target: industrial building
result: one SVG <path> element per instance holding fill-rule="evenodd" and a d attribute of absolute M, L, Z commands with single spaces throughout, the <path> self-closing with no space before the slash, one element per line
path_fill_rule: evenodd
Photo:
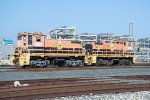
<path fill-rule="evenodd" d="M 10 56 L 14 53 L 14 50 L 15 46 L 13 41 L 11 40 L 7 40 L 2 37 L 0 37 L 0 65 L 2 65 L 9 64 L 9 60 Z"/>
<path fill-rule="evenodd" d="M 150 38 L 144 38 L 142 39 L 138 39 L 135 43 L 135 49 L 136 63 L 150 63 Z"/>

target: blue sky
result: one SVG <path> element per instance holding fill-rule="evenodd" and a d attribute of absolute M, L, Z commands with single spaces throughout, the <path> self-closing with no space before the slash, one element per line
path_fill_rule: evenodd
<path fill-rule="evenodd" d="M 0 35 L 7 39 L 11 39 L 15 41 L 16 41 L 17 34 L 20 32 L 47 32 L 51 29 L 57 27 L 65 25 L 69 27 L 76 25 L 77 27 L 77 32 L 80 33 L 84 32 L 93 33 L 103 33 L 105 32 L 118 34 L 119 35 L 128 34 L 128 26 L 130 22 L 132 22 L 134 27 L 134 36 L 137 38 L 141 38 L 150 37 L 150 0 L 0 0 Z"/>

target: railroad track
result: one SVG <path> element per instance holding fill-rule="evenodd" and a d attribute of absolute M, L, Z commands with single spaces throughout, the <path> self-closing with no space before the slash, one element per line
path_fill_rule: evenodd
<path fill-rule="evenodd" d="M 67 71 L 78 70 L 89 70 L 104 69 L 112 69 L 127 68 L 150 68 L 149 65 L 134 64 L 132 65 L 124 66 L 126 65 L 119 66 L 121 65 L 117 66 L 113 65 L 114 66 L 88 66 L 74 67 L 58 67 L 54 66 L 56 67 L 52 66 L 54 67 L 40 68 L 26 68 L 14 67 L 16 66 L 12 67 L 13 66 L 9 67 L 0 67 L 0 72 L 28 72 L 26 71 L 30 72 L 30 71 L 34 72 L 38 72 L 41 71 L 39 72 L 44 71 L 64 71 L 69 70 Z"/>
<path fill-rule="evenodd" d="M 92 94 L 111 93 L 126 92 L 133 91 L 137 91 L 150 90 L 150 83 L 148 84 L 132 84 L 117 82 L 114 79 L 113 81 L 108 79 L 102 79 L 84 78 L 69 78 L 67 79 L 59 79 L 41 80 L 35 80 L 25 81 L 21 81 L 22 83 L 26 82 L 30 84 L 31 86 L 24 87 L 20 87 L 14 88 L 16 87 L 11 87 L 11 82 L 2 82 L 1 85 L 5 83 L 6 84 L 2 86 L 4 87 L 0 87 L 0 99 L 9 100 L 17 100 L 17 99 L 19 100 L 33 99 L 52 98 L 64 96 L 83 95 L 88 95 L 92 93 Z"/>

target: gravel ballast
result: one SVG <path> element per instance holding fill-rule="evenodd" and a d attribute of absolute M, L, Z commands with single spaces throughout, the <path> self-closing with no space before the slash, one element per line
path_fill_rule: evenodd
<path fill-rule="evenodd" d="M 92 93 L 89 95 L 75 96 L 63 97 L 50 99 L 51 100 L 150 100 L 150 91 L 143 91 L 139 92 L 128 92 L 124 93 L 112 94 L 108 94 L 94 95 Z M 49 99 L 45 99 L 48 100 L 49 100 Z"/>

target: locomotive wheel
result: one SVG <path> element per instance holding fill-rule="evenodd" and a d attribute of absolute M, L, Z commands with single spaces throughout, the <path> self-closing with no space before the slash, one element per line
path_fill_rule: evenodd
<path fill-rule="evenodd" d="M 107 63 L 108 66 L 113 65 L 114 61 L 112 60 L 108 60 Z"/>
<path fill-rule="evenodd" d="M 126 61 L 126 65 L 130 65 L 131 64 L 131 60 L 127 59 Z"/>
<path fill-rule="evenodd" d="M 124 64 L 123 60 L 119 60 L 118 66 L 119 65 L 123 65 Z"/>
<path fill-rule="evenodd" d="M 120 59 L 118 64 L 121 65 L 126 65 L 126 60 L 124 59 L 121 60 Z"/>
<path fill-rule="evenodd" d="M 100 66 L 98 65 L 103 65 L 104 61 L 103 59 L 99 59 L 98 61 L 97 59 L 97 65 Z"/>

